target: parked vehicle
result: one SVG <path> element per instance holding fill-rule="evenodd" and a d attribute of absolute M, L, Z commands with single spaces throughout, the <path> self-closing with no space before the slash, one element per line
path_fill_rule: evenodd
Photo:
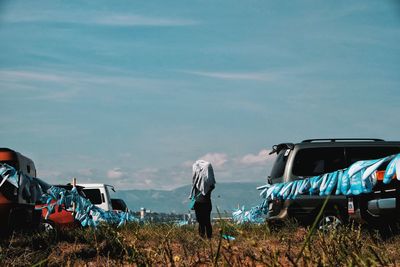
<path fill-rule="evenodd" d="M 112 211 L 110 210 L 121 211 L 126 211 L 127 207 L 125 203 L 122 199 L 111 199 L 109 190 L 114 190 L 113 186 L 105 184 L 77 184 L 78 193 L 83 197 L 89 199 L 91 203 L 101 208 L 106 211 Z M 48 219 L 45 219 L 47 212 L 47 208 L 43 208 L 42 215 L 44 221 L 44 225 L 46 229 L 58 229 L 63 228 L 76 227 L 80 225 L 75 219 L 72 212 L 73 212 L 72 208 L 65 209 L 65 207 L 56 205 L 55 208 L 55 212 L 49 215 Z M 71 183 L 66 185 L 54 185 L 71 191 L 72 187 Z M 42 204 L 37 206 L 38 209 L 46 205 Z"/>
<path fill-rule="evenodd" d="M 50 214 L 46 220 L 47 212 L 48 214 L 48 209 L 46 208 L 47 204 L 39 204 L 35 206 L 37 209 L 41 209 L 41 213 L 43 221 L 42 220 L 42 225 L 46 230 L 50 230 L 54 229 L 59 230 L 63 228 L 71 228 L 76 227 L 80 225 L 75 219 L 73 215 L 73 211 L 72 208 L 67 209 L 63 206 L 56 205 L 54 208 L 54 213 Z M 67 190 L 72 190 L 72 184 L 68 184 L 66 185 L 54 185 L 57 187 L 63 188 Z M 83 187 L 77 186 L 78 192 L 80 196 L 86 197 L 82 191 Z M 50 204 L 56 203 L 53 200 Z"/>
<path fill-rule="evenodd" d="M 37 177 L 37 174 L 34 162 L 29 158 L 25 156 L 20 153 L 15 151 L 8 148 L 0 148 L 0 161 L 1 163 L 5 163 L 13 167 L 17 170 L 31 177 Z"/>
<path fill-rule="evenodd" d="M 346 168 L 355 162 L 361 160 L 381 158 L 393 154 L 400 153 L 400 142 L 385 141 L 381 139 L 344 138 L 331 138 L 329 139 L 315 139 L 305 140 L 300 143 L 284 143 L 273 146 L 272 152 L 277 154 L 275 162 L 267 182 L 272 184 L 293 181 L 323 174 Z M 292 217 L 301 223 L 309 224 L 314 221 L 326 198 L 325 196 L 305 195 L 299 195 L 296 199 L 292 199 L 283 201 L 278 199 L 272 201 L 268 204 L 269 212 L 268 220 L 273 221 L 281 221 Z M 321 226 L 342 224 L 348 220 L 348 199 L 344 196 L 337 196 L 331 195 L 319 224 L 320 228 Z"/>
<path fill-rule="evenodd" d="M 380 230 L 382 235 L 390 235 L 398 232 L 398 225 L 400 217 L 399 211 L 400 205 L 400 181 L 394 178 L 389 184 L 385 184 L 382 182 L 384 174 L 384 170 L 376 172 L 377 179 L 377 183 L 376 185 L 371 193 L 354 196 L 348 198 L 348 214 L 350 219 L 362 224 L 367 224 L 373 228 Z M 383 170 L 386 166 L 385 164 L 382 168 Z"/>
<path fill-rule="evenodd" d="M 82 187 L 83 187 L 83 192 L 86 196 L 91 202 L 93 204 L 101 208 L 106 211 L 110 211 L 113 210 L 112 205 L 110 194 L 110 190 L 115 191 L 114 187 L 112 185 L 104 184 L 96 184 L 92 183 L 94 184 L 77 184 Z"/>
<path fill-rule="evenodd" d="M 7 233 L 13 230 L 28 229 L 35 229 L 39 226 L 41 219 L 41 212 L 35 210 L 35 203 L 39 198 L 41 193 L 38 186 L 41 184 L 45 187 L 45 183 L 37 179 L 29 179 L 22 175 L 26 175 L 30 177 L 36 177 L 36 169 L 33 161 L 29 158 L 13 150 L 6 148 L 0 148 L 0 163 L 5 163 L 14 168 L 21 173 L 18 179 L 18 185 L 14 185 L 8 181 L 4 181 L 0 187 L 0 232 Z"/>

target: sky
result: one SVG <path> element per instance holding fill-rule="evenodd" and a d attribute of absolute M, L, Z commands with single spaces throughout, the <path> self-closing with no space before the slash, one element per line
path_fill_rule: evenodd
<path fill-rule="evenodd" d="M 265 182 L 275 156 L 267 156 L 273 144 L 285 142 L 299 142 L 305 139 L 336 137 L 371 137 L 400 141 L 400 129 L 397 125 L 400 111 L 400 4 L 396 1 L 269 1 L 265 0 L 175 1 L 82 1 L 34 1 L 0 0 L 0 147 L 8 147 L 32 158 L 36 165 L 38 176 L 51 183 L 67 183 L 75 176 L 79 182 L 97 182 L 113 184 L 118 189 L 172 189 L 191 183 L 191 166 L 196 159 L 205 159 L 213 164 L 217 182 Z"/>

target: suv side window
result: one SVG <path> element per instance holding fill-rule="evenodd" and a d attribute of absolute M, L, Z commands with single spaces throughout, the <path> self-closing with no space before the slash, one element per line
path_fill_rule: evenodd
<path fill-rule="evenodd" d="M 394 154 L 400 153 L 400 148 L 398 147 L 350 147 L 346 148 L 346 154 L 348 161 L 348 166 L 357 161 L 362 160 L 373 159 L 377 159 L 385 157 Z"/>
<path fill-rule="evenodd" d="M 296 155 L 294 161 L 292 172 L 293 175 L 307 177 L 319 175 L 330 172 L 345 168 L 346 164 L 344 151 L 344 147 L 322 147 L 318 148 L 307 148 L 299 150 Z"/>
<path fill-rule="evenodd" d="M 83 191 L 86 196 L 90 201 L 93 204 L 102 204 L 103 201 L 102 200 L 101 194 L 99 189 L 83 189 Z"/>

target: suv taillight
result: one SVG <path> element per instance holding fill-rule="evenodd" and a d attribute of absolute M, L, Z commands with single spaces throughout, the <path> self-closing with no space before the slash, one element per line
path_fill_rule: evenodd
<path fill-rule="evenodd" d="M 381 171 L 376 171 L 376 177 L 378 181 L 383 181 L 385 172 L 385 170 L 379 170 Z M 392 179 L 396 179 L 396 173 L 392 178 Z"/>

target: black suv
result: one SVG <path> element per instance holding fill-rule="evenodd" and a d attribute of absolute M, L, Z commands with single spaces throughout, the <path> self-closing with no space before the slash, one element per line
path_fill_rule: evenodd
<path fill-rule="evenodd" d="M 382 158 L 389 155 L 400 153 L 400 142 L 386 141 L 379 139 L 370 139 L 352 138 L 344 139 L 333 138 L 331 139 L 315 139 L 305 140 L 300 143 L 295 144 L 291 143 L 284 143 L 273 146 L 273 150 L 270 154 L 276 153 L 277 157 L 268 180 L 270 184 L 286 182 L 302 179 L 327 173 L 346 168 L 357 161 L 362 160 Z M 273 221 L 293 218 L 304 224 L 309 224 L 313 222 L 321 208 L 326 197 L 313 195 L 299 195 L 295 199 L 285 200 L 276 199 L 268 203 L 268 220 Z M 331 195 L 319 224 L 321 228 L 324 224 L 340 224 L 348 220 L 348 201 L 346 196 L 339 196 Z"/>
<path fill-rule="evenodd" d="M 392 179 L 389 184 L 384 184 L 382 180 L 383 180 L 384 171 L 388 163 L 380 167 L 383 170 L 378 170 L 377 175 L 377 183 L 370 194 L 363 194 L 356 196 L 348 197 L 348 212 L 350 219 L 363 224 L 367 224 L 373 228 L 379 230 L 383 236 L 390 236 L 394 234 L 398 234 L 399 230 L 398 224 L 400 221 L 400 181 L 396 179 Z"/>

